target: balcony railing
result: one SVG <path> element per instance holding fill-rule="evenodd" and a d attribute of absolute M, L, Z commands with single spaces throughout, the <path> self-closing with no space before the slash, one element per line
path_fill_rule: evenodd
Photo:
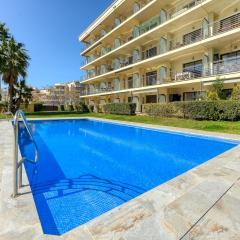
<path fill-rule="evenodd" d="M 227 60 L 215 62 L 212 68 L 203 68 L 199 69 L 187 70 L 181 72 L 173 71 L 169 73 L 168 73 L 166 77 L 162 78 L 157 74 L 142 77 L 140 83 L 141 84 L 137 87 L 144 87 L 164 84 L 168 83 L 172 83 L 181 81 L 185 81 L 197 79 L 201 78 L 212 77 L 221 75 L 225 75 L 233 73 L 240 73 L 240 58 L 232 58 Z M 95 94 L 111 92 L 116 91 L 113 87 L 103 88 L 100 89 L 98 88 L 90 91 L 89 88 L 84 89 L 81 94 L 83 96 Z M 125 89 L 132 89 L 133 87 L 133 81 L 129 80 L 126 88 Z"/>
<path fill-rule="evenodd" d="M 82 49 L 82 51 L 84 51 L 91 47 L 92 46 L 98 41 L 102 38 L 107 34 L 109 33 L 107 31 L 105 35 L 104 33 L 104 36 L 101 36 L 97 37 L 90 42 L 85 44 L 85 45 Z M 131 11 L 129 11 L 124 15 L 122 20 L 121 23 L 122 24 L 126 21 L 132 16 L 138 12 L 134 12 L 133 8 Z M 109 32 L 113 30 L 114 29 L 120 25 L 116 26 L 114 23 L 111 27 L 110 25 Z M 154 0 L 148 0 L 145 5 L 142 5 L 141 8 L 142 8 L 151 3 Z"/>
<path fill-rule="evenodd" d="M 169 15 L 170 19 L 171 19 L 179 15 L 196 6 L 202 3 L 205 0 L 194 0 L 192 1 L 187 4 L 182 4 L 182 3 L 177 5 L 169 11 Z"/>
<path fill-rule="evenodd" d="M 203 40 L 232 30 L 240 27 L 240 13 L 238 13 L 234 15 L 207 25 L 206 24 L 205 28 L 200 28 L 190 33 L 183 35 L 182 39 L 176 39 L 168 40 L 166 47 L 166 51 L 162 52 L 158 51 L 156 55 L 155 54 L 152 56 L 147 58 L 149 58 L 160 55 L 163 53 L 169 52 L 176 49 L 196 43 Z M 120 69 L 133 63 L 129 62 L 128 63 L 124 63 L 120 64 Z M 143 54 L 143 57 L 137 61 L 136 62 L 142 61 L 142 60 L 146 59 Z M 110 70 L 106 72 L 111 72 L 112 70 L 113 69 L 108 69 Z M 85 80 L 86 80 L 92 77 L 86 77 Z M 95 76 L 102 75 L 97 73 L 96 74 Z M 226 19 L 231 19 L 227 21 L 226 20 Z"/>
<path fill-rule="evenodd" d="M 137 37 L 138 37 L 154 28 L 155 28 L 169 20 L 170 20 L 176 17 L 182 13 L 200 4 L 207 0 L 194 0 L 187 4 L 180 4 L 166 12 L 166 21 L 162 21 L 159 19 L 161 19 L 160 15 L 155 16 L 150 19 L 140 26 L 138 28 L 138 35 L 137 33 L 135 37 L 133 33 L 132 36 L 127 38 L 126 41 L 122 41 L 121 45 L 122 45 L 132 40 Z M 98 39 L 89 45 L 84 48 L 83 51 L 91 46 L 101 38 L 98 38 Z M 116 48 L 113 43 L 113 46 L 109 49 L 108 53 L 116 49 Z M 134 14 L 130 14 L 123 22 L 126 21 L 129 17 L 133 15 Z M 104 54 L 100 54 L 99 56 L 102 56 L 106 54 L 107 53 Z M 93 60 L 85 64 L 88 64 L 94 60 Z M 152 0 L 150 0 L 151 3 Z"/>

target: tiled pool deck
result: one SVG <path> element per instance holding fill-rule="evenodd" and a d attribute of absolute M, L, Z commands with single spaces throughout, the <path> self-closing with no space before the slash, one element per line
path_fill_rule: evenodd
<path fill-rule="evenodd" d="M 228 151 L 180 176 L 148 192 L 77 228 L 61 236 L 50 236 L 42 234 L 42 231 L 32 197 L 28 185 L 21 190 L 24 194 L 15 199 L 11 199 L 12 187 L 13 130 L 10 122 L 0 121 L 0 236 L 0 240 L 16 239 L 21 240 L 59 239 L 74 240 L 169 240 L 181 239 L 186 240 L 192 239 L 197 240 L 240 240 L 240 145 Z M 213 133 L 198 131 L 156 126 L 143 124 L 132 124 L 153 128 L 200 134 L 230 139 L 240 140 L 240 135 L 233 135 Z M 24 183 L 28 184 L 26 177 Z"/>

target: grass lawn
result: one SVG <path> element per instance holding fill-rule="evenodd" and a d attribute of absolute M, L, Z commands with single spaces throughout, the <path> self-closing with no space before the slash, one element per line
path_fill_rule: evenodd
<path fill-rule="evenodd" d="M 45 117 L 49 118 L 64 117 L 95 117 L 105 119 L 127 121 L 131 122 L 142 123 L 152 124 L 164 126 L 170 126 L 184 128 L 202 130 L 215 132 L 219 132 L 236 134 L 240 134 L 240 122 L 214 121 L 203 121 L 191 120 L 172 118 L 155 118 L 147 116 L 134 116 L 118 115 L 102 114 L 90 113 L 86 114 L 70 113 L 65 113 L 58 112 L 54 113 L 42 113 L 26 114 L 28 118 L 40 118 Z M 6 118 L 2 115 L 0 115 L 0 118 Z"/>

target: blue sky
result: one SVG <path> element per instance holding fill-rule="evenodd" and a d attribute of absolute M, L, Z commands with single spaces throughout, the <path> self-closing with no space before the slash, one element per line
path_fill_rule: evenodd
<path fill-rule="evenodd" d="M 28 72 L 27 82 L 33 86 L 42 87 L 53 84 L 57 82 L 67 82 L 73 80 L 78 80 L 82 74 L 79 68 L 82 61 L 80 54 L 81 45 L 78 41 L 78 37 L 83 30 L 104 10 L 114 1 L 111 0 L 0 0 L 0 21 L 5 22 L 18 42 L 24 42 L 31 58 L 30 66 Z"/>

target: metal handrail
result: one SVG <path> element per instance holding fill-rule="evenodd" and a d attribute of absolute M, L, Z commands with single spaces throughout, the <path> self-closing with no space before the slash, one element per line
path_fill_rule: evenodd
<path fill-rule="evenodd" d="M 39 154 L 38 153 L 38 147 L 36 142 L 34 139 L 30 128 L 24 114 L 21 110 L 18 110 L 15 114 L 13 122 L 14 130 L 14 155 L 13 174 L 13 197 L 16 197 L 18 194 L 18 190 L 21 186 L 22 188 L 22 166 L 25 161 L 27 161 L 34 164 L 37 163 Z M 21 116 L 22 120 L 22 121 L 30 137 L 30 138 L 33 143 L 35 147 L 35 156 L 34 160 L 23 157 L 19 162 L 18 159 L 18 143 L 19 123 L 19 119 Z"/>

